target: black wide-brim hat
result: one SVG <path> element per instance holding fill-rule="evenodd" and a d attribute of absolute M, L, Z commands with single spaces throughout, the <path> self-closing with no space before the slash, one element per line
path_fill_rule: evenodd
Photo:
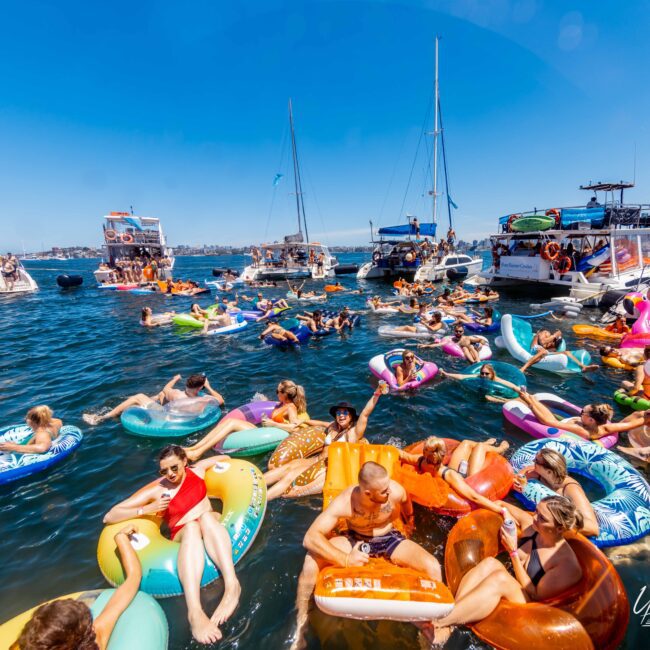
<path fill-rule="evenodd" d="M 356 421 L 358 418 L 356 409 L 348 402 L 342 401 L 335 405 L 330 408 L 329 411 L 330 414 L 335 420 L 336 416 L 336 411 L 339 409 L 346 409 L 351 413 L 352 419 Z"/>

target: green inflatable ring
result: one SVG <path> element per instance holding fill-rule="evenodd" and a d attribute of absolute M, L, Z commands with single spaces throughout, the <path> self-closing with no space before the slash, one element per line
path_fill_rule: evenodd
<path fill-rule="evenodd" d="M 637 411 L 650 409 L 650 399 L 643 397 L 636 396 L 631 396 L 623 389 L 618 389 L 614 394 L 614 400 L 619 404 L 630 408 Z"/>
<path fill-rule="evenodd" d="M 205 322 L 196 318 L 190 313 L 176 314 L 172 317 L 172 321 L 175 325 L 183 327 L 203 328 Z M 208 317 L 211 317 L 217 309 L 219 305 L 215 304 L 207 308 Z"/>

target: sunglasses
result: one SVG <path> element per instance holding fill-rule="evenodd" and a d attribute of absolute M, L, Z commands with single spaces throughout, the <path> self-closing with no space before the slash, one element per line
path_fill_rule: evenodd
<path fill-rule="evenodd" d="M 488 372 L 482 372 L 484 371 L 480 372 L 480 376 L 483 377 L 490 377 L 490 373 Z"/>
<path fill-rule="evenodd" d="M 415 358 L 414 355 L 406 355 L 402 358 L 404 358 L 404 360 L 413 360 Z"/>
<path fill-rule="evenodd" d="M 167 468 L 160 468 L 159 472 L 161 476 L 165 476 L 170 473 L 174 474 L 178 473 L 179 470 L 181 466 L 177 464 L 178 465 L 174 465 Z"/>
<path fill-rule="evenodd" d="M 349 411 L 344 409 L 339 409 L 335 411 L 336 418 L 337 417 L 346 417 L 349 415 Z"/>

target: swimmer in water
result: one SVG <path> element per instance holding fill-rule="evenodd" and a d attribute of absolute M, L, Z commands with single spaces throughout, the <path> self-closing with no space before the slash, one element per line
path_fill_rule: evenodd
<path fill-rule="evenodd" d="M 52 444 L 52 440 L 58 436 L 60 430 L 63 425 L 62 420 L 53 417 L 52 411 L 47 405 L 42 405 L 31 408 L 27 413 L 25 420 L 27 425 L 32 428 L 33 434 L 25 444 L 20 444 L 9 442 L 0 443 L 0 452 L 18 454 L 39 454 L 47 452 L 50 448 Z"/>

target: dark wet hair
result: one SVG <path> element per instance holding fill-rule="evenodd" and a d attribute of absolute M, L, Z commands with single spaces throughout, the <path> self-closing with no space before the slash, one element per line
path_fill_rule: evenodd
<path fill-rule="evenodd" d="M 43 604 L 37 608 L 29 621 L 25 625 L 15 646 L 21 650 L 98 650 L 91 612 L 86 604 L 78 600 L 64 599 Z"/>
<path fill-rule="evenodd" d="M 484 307 L 484 312 L 487 317 L 492 317 L 493 315 L 493 308 L 489 306 L 485 306 L 487 307 Z"/>
<path fill-rule="evenodd" d="M 175 456 L 182 460 L 187 460 L 187 456 L 185 450 L 179 445 L 173 444 L 169 444 L 164 447 L 158 454 L 158 462 L 159 462 L 166 458 L 171 456 Z"/>
<path fill-rule="evenodd" d="M 206 380 L 206 376 L 201 373 L 193 374 L 189 376 L 186 382 L 186 387 L 191 389 L 202 388 L 205 384 Z"/>

